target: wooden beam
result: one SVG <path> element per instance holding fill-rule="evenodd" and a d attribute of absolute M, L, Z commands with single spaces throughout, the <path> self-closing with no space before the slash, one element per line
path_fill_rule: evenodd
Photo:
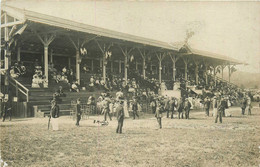
<path fill-rule="evenodd" d="M 48 45 L 55 39 L 56 35 L 57 34 L 53 34 L 48 38 L 46 40 L 46 44 Z"/>
<path fill-rule="evenodd" d="M 68 36 L 68 38 L 71 42 L 76 50 L 80 49 L 78 47 L 73 40 L 72 40 L 70 36 Z"/>
<path fill-rule="evenodd" d="M 81 45 L 82 48 L 85 44 L 86 43 L 91 42 L 89 41 L 93 40 L 99 36 L 97 35 L 94 36 L 94 37 L 87 39 L 85 39 Z"/>
<path fill-rule="evenodd" d="M 102 48 L 97 40 L 95 40 L 95 41 L 103 54 L 105 54 L 105 49 Z"/>
<path fill-rule="evenodd" d="M 14 21 L 16 22 L 12 22 L 3 24 L 0 26 L 1 28 L 14 26 L 15 25 L 22 24 L 26 21 Z"/>
<path fill-rule="evenodd" d="M 14 27 L 13 25 L 9 33 L 9 35 L 10 37 L 16 28 L 17 28 L 15 24 Z"/>

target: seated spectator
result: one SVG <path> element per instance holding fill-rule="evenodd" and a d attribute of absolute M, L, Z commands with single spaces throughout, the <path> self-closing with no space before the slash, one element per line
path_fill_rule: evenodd
<path fill-rule="evenodd" d="M 88 99 L 87 104 L 90 105 L 95 105 L 95 98 L 92 96 L 91 95 Z"/>
<path fill-rule="evenodd" d="M 79 92 L 79 85 L 77 84 L 77 80 L 76 82 L 74 81 L 71 86 L 70 91 L 73 92 Z"/>
<path fill-rule="evenodd" d="M 23 63 L 24 62 L 18 62 L 19 68 L 20 69 L 20 73 L 21 75 L 25 75 L 26 73 L 26 68 Z"/>
<path fill-rule="evenodd" d="M 59 86 L 59 89 L 57 91 L 59 97 L 66 97 L 66 95 L 63 91 L 63 87 L 61 86 Z"/>
<path fill-rule="evenodd" d="M 90 86 L 90 91 L 93 92 L 94 90 L 94 85 L 95 81 L 93 77 L 94 76 L 91 76 L 90 81 L 89 88 Z"/>
<path fill-rule="evenodd" d="M 83 66 L 83 69 L 84 73 L 88 73 L 89 71 L 89 69 L 85 63 Z"/>
<path fill-rule="evenodd" d="M 14 67 L 11 67 L 10 74 L 11 77 L 14 78 L 18 78 L 20 74 L 21 73 L 17 73 Z"/>
<path fill-rule="evenodd" d="M 96 88 L 100 89 L 100 81 L 98 77 L 95 82 L 95 84 Z"/>

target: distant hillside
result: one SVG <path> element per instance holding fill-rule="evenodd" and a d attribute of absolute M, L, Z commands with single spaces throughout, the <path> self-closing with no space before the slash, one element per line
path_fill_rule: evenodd
<path fill-rule="evenodd" d="M 239 71 L 237 71 L 233 73 L 231 77 L 231 82 L 241 87 L 248 88 L 256 88 L 260 89 L 260 73 L 251 73 Z M 227 80 L 228 80 L 228 72 L 224 72 L 224 79 Z M 222 76 L 218 74 L 219 78 L 220 77 Z"/>

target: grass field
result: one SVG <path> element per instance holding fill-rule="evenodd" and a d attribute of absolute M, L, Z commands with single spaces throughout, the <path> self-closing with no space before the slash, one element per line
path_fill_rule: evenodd
<path fill-rule="evenodd" d="M 95 117 L 93 116 L 88 119 L 81 120 L 81 127 L 75 127 L 75 121 L 68 117 L 60 117 L 59 124 L 61 129 L 55 132 L 47 129 L 48 118 L 39 118 L 17 119 L 0 123 L 1 158 L 10 166 L 25 167 L 31 166 L 36 167 L 43 166 L 64 167 L 105 166 L 120 166 L 124 167 L 133 166 L 152 166 L 157 167 L 164 166 L 191 167 L 240 166 L 250 167 L 254 166 L 258 167 L 260 163 L 260 112 L 259 108 L 254 108 L 252 112 L 253 116 L 241 116 L 241 112 L 239 108 L 231 108 L 232 117 L 223 118 L 223 124 L 214 124 L 214 117 L 205 117 L 203 112 L 191 112 L 191 120 L 168 119 L 164 117 L 162 120 L 163 129 L 159 129 L 156 120 L 153 115 L 142 115 L 139 120 L 125 119 L 123 130 L 123 134 L 115 134 L 117 122 L 114 118 L 107 127 L 92 123 L 94 119 L 102 120 L 103 116 Z"/>

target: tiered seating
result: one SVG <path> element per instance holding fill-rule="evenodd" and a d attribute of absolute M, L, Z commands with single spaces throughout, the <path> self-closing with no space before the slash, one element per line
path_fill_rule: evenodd
<path fill-rule="evenodd" d="M 60 97 L 62 101 L 58 104 L 60 108 L 60 115 L 70 115 L 70 113 L 73 109 L 73 107 L 70 102 L 77 100 L 75 99 L 80 98 L 82 104 L 86 104 L 89 96 L 94 96 L 96 100 L 103 91 L 99 90 L 97 90 L 94 92 L 89 92 L 88 90 L 84 91 L 76 92 L 70 92 L 69 89 L 68 85 L 65 83 L 59 82 L 61 83 L 51 83 L 49 84 L 49 88 L 29 88 L 30 90 L 30 95 L 29 106 L 31 110 L 32 115 L 30 116 L 42 117 L 46 115 L 47 114 L 49 114 L 51 106 L 50 100 L 52 99 L 54 91 L 57 90 L 59 86 L 63 86 L 66 97 Z M 115 92 L 111 92 L 111 95 L 115 95 Z"/>

